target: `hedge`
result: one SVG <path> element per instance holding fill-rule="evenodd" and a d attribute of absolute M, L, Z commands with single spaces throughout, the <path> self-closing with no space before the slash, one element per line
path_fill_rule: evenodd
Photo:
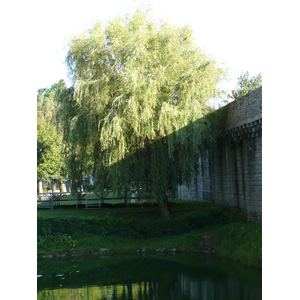
<path fill-rule="evenodd" d="M 229 222 L 229 216 L 225 211 L 219 208 L 215 208 L 207 210 L 201 210 L 194 212 L 185 214 L 179 217 L 166 220 L 143 220 L 135 218 L 127 219 L 123 219 L 110 216 L 106 216 L 102 218 L 92 217 L 55 217 L 51 218 L 39 217 L 37 219 L 37 236 L 43 236 L 59 234 L 71 235 L 78 234 L 90 234 L 107 236 L 108 235 L 114 235 L 123 237 L 138 238 L 152 238 L 175 235 L 188 232 L 192 230 L 202 228 L 206 226 L 225 224 Z"/>

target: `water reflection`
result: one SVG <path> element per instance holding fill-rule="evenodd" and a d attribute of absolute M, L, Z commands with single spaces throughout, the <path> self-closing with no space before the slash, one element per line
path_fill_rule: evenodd
<path fill-rule="evenodd" d="M 177 254 L 171 256 L 167 255 L 161 256 L 157 255 L 135 256 L 112 256 L 104 258 L 97 257 L 57 260 L 39 260 L 37 284 L 38 288 L 37 299 L 115 299 L 152 299 L 175 299 L 215 299 L 226 300 L 261 299 L 261 271 L 215 257 L 199 255 L 185 255 Z"/>

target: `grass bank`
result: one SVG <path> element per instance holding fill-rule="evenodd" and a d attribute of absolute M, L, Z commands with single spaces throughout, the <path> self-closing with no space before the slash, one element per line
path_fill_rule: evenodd
<path fill-rule="evenodd" d="M 219 205 L 195 202 L 178 202 L 171 203 L 174 214 L 170 220 L 161 220 L 158 205 L 146 205 L 142 208 L 137 205 L 133 205 L 129 207 L 113 207 L 96 210 L 86 210 L 81 208 L 63 207 L 57 207 L 53 211 L 39 210 L 37 222 L 37 248 L 38 256 L 83 255 L 100 254 L 107 250 L 111 253 L 126 253 L 166 251 L 192 251 L 215 252 L 246 264 L 261 266 L 262 255 L 262 232 L 261 224 L 245 221 L 237 211 Z"/>

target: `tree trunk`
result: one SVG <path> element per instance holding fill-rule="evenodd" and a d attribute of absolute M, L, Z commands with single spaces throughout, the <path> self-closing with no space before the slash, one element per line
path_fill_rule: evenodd
<path fill-rule="evenodd" d="M 164 219 L 168 219 L 172 216 L 172 212 L 168 200 L 167 196 L 162 196 L 164 197 L 159 197 L 158 200 L 157 199 L 160 209 L 162 218 Z"/>
<path fill-rule="evenodd" d="M 55 193 L 56 189 L 55 181 L 52 181 L 51 184 L 52 193 Z"/>
<path fill-rule="evenodd" d="M 60 181 L 60 192 L 62 193 L 66 192 L 66 186 L 64 182 L 62 181 Z"/>
<path fill-rule="evenodd" d="M 43 193 L 43 185 L 41 180 L 39 180 L 37 181 L 38 185 L 38 193 Z"/>

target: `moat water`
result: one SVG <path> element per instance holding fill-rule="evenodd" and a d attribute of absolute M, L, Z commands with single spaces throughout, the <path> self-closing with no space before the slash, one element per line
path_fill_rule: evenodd
<path fill-rule="evenodd" d="M 102 299 L 122 299 L 126 300 L 141 299 L 159 299 L 163 300 L 174 299 L 183 299 L 208 300 L 212 299 L 233 300 L 257 300 L 262 299 L 262 270 L 240 264 L 214 255 L 192 254 L 137 254 L 135 255 L 113 255 L 105 257 L 78 257 L 55 259 L 39 259 L 37 263 L 37 299 L 54 299 L 58 300 L 79 299 L 97 300 Z"/>

